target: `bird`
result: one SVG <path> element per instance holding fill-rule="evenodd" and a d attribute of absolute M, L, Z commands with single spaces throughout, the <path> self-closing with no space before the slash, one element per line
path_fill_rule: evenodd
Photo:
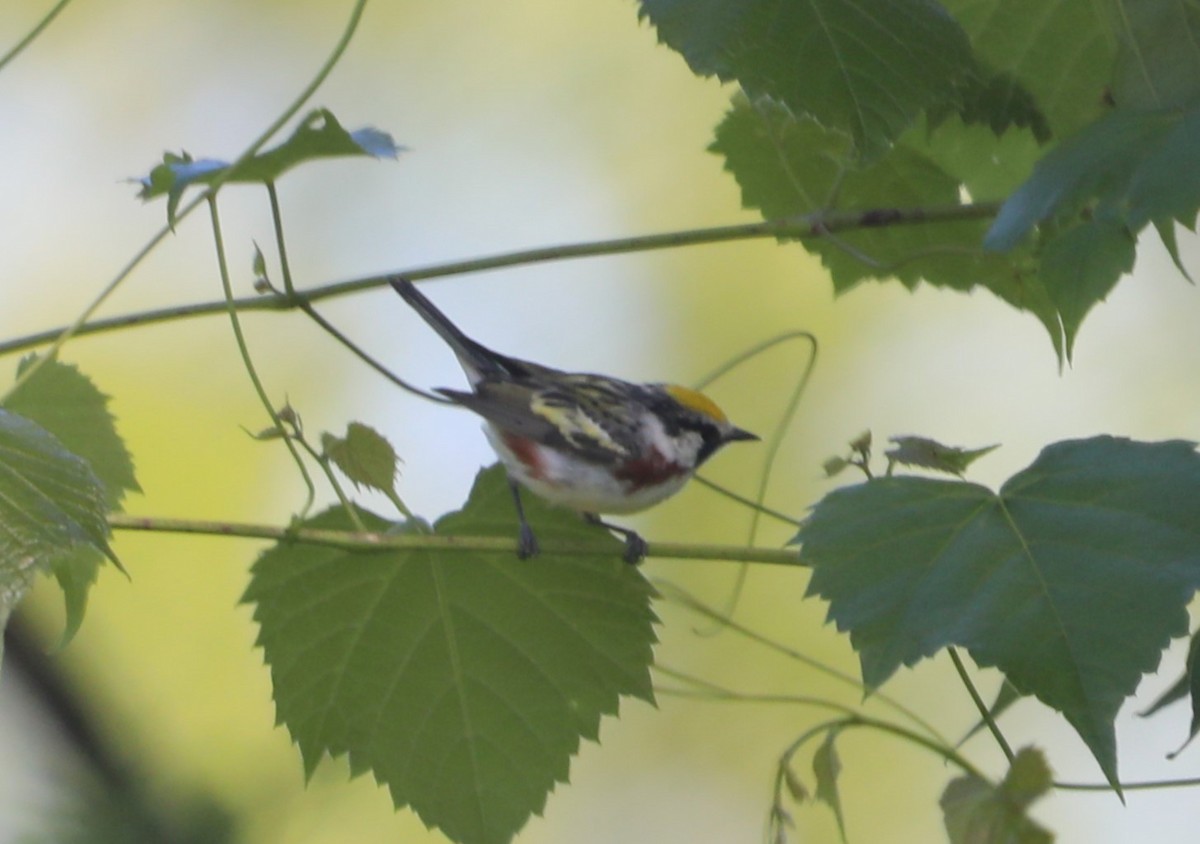
<path fill-rule="evenodd" d="M 759 436 L 733 425 L 719 407 L 703 393 L 685 386 L 661 383 L 634 383 L 603 375 L 565 371 L 501 354 L 468 337 L 406 277 L 390 277 L 391 288 L 450 346 L 465 374 L 471 390 L 435 388 L 441 396 L 483 418 L 486 437 L 505 467 L 519 523 L 517 554 L 522 559 L 539 554 L 538 540 L 524 513 L 521 496 L 522 487 L 549 503 L 576 511 L 588 521 L 621 535 L 625 539 L 624 560 L 635 565 L 645 557 L 649 546 L 637 532 L 602 520 L 601 515 L 639 513 L 680 491 L 703 463 L 729 442 L 758 440 Z"/>

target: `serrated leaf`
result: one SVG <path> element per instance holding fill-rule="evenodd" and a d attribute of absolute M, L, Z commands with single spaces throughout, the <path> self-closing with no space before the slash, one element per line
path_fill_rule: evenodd
<path fill-rule="evenodd" d="M 279 145 L 249 158 L 230 173 L 231 162 L 212 159 L 195 159 L 186 152 L 165 154 L 162 163 L 153 168 L 147 176 L 135 180 L 142 186 L 138 197 L 146 201 L 162 195 L 167 195 L 169 223 L 174 226 L 176 212 L 184 191 L 192 185 L 211 184 L 221 177 L 227 183 L 262 183 L 273 182 L 289 169 L 307 161 L 331 157 L 364 156 L 375 158 L 395 158 L 406 149 L 396 144 L 388 134 L 369 127 L 350 132 L 344 129 L 328 109 L 315 109 L 308 113 L 290 137 Z"/>
<path fill-rule="evenodd" d="M 1065 355 L 1070 359 L 1079 328 L 1084 318 L 1093 306 L 1107 297 L 1122 276 L 1132 270 L 1136 259 L 1136 240 L 1124 225 L 1110 220 L 1097 219 L 1070 228 L 1049 238 L 1042 249 L 1039 275 L 1061 318 L 1064 333 Z"/>
<path fill-rule="evenodd" d="M 954 205 L 960 203 L 960 182 L 919 151 L 916 139 L 896 147 L 888 156 L 866 167 L 854 167 L 849 159 L 849 139 L 806 119 L 796 119 L 780 104 L 763 99 L 752 102 L 736 96 L 731 110 L 719 126 L 710 150 L 725 157 L 725 169 L 732 172 L 741 187 L 743 206 L 760 210 L 765 219 L 778 219 L 837 207 L 863 209 L 909 208 Z M 912 289 L 921 281 L 965 291 L 981 284 L 1014 306 L 1031 311 L 1048 330 L 1057 350 L 1061 348 L 1059 318 L 1035 274 L 1033 262 L 1021 251 L 999 256 L 981 247 L 986 222 L 966 220 L 935 225 L 883 226 L 839 233 L 835 238 L 811 238 L 804 241 L 805 248 L 821 257 L 839 293 L 868 278 L 894 278 Z M 939 133 L 953 130 L 944 126 Z"/>
<path fill-rule="evenodd" d="M 1180 254 L 1176 234 L 1174 220 L 1160 220 L 1153 221 L 1162 243 L 1180 274 L 1190 283 L 1195 283 L 1183 262 Z M 1194 228 L 1194 220 L 1191 227 Z"/>
<path fill-rule="evenodd" d="M 554 784 L 567 781 L 569 763 L 582 738 L 597 739 L 601 714 L 615 714 L 622 694 L 653 701 L 649 669 L 655 617 L 649 605 L 653 590 L 638 570 L 620 561 L 621 543 L 611 538 L 612 556 L 517 559 L 514 554 L 419 551 L 360 552 L 284 543 L 266 552 L 256 561 L 244 600 L 254 604 L 260 644 L 271 669 L 278 715 L 299 746 L 310 775 L 323 755 L 348 755 L 353 774 L 369 771 L 390 790 L 396 806 L 411 806 L 422 820 L 460 844 L 499 844 L 509 841 L 533 813 L 540 813 Z M 515 535 L 515 518 L 503 470 L 498 467 L 482 472 L 464 509 L 437 522 L 439 535 Z M 529 497 L 525 509 L 544 545 L 553 540 L 605 537 L 606 532 Z M 307 523 L 325 529 L 353 529 L 344 511 L 334 509 Z M 367 512 L 360 513 L 370 530 L 416 532 L 412 525 L 393 525 Z"/>
<path fill-rule="evenodd" d="M 108 407 L 111 398 L 99 390 L 90 378 L 73 365 L 50 359 L 44 363 L 33 376 L 16 388 L 5 403 L 5 408 L 35 422 L 56 437 L 67 449 L 85 460 L 105 485 L 110 508 L 119 510 L 126 492 L 140 492 L 131 455 L 117 431 L 115 420 Z M 34 354 L 22 359 L 18 365 L 17 376 L 24 374 L 38 359 Z"/>
<path fill-rule="evenodd" d="M 0 410 L 0 623 L 4 622 L 26 591 L 35 572 L 47 570 L 60 556 L 82 545 L 89 545 L 101 551 L 115 561 L 107 541 L 109 530 L 106 519 L 106 488 L 84 460 L 66 449 L 54 436 L 33 422 L 7 410 Z"/>
<path fill-rule="evenodd" d="M 345 437 L 338 437 L 328 434 L 322 435 L 322 444 L 325 453 L 344 474 L 355 484 L 390 494 L 394 493 L 394 485 L 397 468 L 397 456 L 391 444 L 380 434 L 371 427 L 359 422 L 350 422 Z"/>
<path fill-rule="evenodd" d="M 836 818 L 841 840 L 846 842 L 845 822 L 840 797 L 838 782 L 842 767 L 834 744 L 840 731 L 833 729 L 826 732 L 825 738 L 814 754 L 813 767 L 816 782 L 815 799 L 830 806 Z"/>
<path fill-rule="evenodd" d="M 1140 714 L 1145 718 L 1155 714 L 1170 704 L 1186 697 L 1190 698 L 1192 714 L 1187 737 L 1180 748 L 1171 755 L 1173 757 L 1186 748 L 1200 731 L 1200 630 L 1191 637 L 1183 675 L 1167 690 L 1154 701 L 1150 707 Z"/>
<path fill-rule="evenodd" d="M 988 126 L 966 124 L 958 116 L 951 116 L 931 127 L 918 126 L 905 135 L 899 142 L 912 147 L 928 158 L 963 186 L 975 202 L 1003 200 L 1024 181 L 1044 151 L 1030 131 L 1010 130 L 998 138 Z"/>
<path fill-rule="evenodd" d="M 54 557 L 49 564 L 63 594 L 65 613 L 64 629 L 58 644 L 58 648 L 64 648 L 71 642 L 81 626 L 84 619 L 90 590 L 98 576 L 99 567 L 103 561 L 103 555 L 92 546 L 81 545 Z"/>
<path fill-rule="evenodd" d="M 1113 22 L 1118 44 L 1112 90 L 1113 98 L 1118 105 L 1143 109 L 1157 109 L 1186 106 L 1200 97 L 1200 8 L 1194 3 L 1175 0 L 1118 0 L 1114 5 Z"/>
<path fill-rule="evenodd" d="M 861 169 L 851 165 L 849 139 L 843 134 L 823 128 L 811 119 L 796 119 L 784 107 L 767 99 L 751 102 L 739 96 L 718 128 L 710 150 L 725 157 L 725 169 L 733 174 L 741 188 L 743 206 L 759 210 L 766 219 L 784 218 L 834 208 L 905 208 L 956 204 L 959 200 L 959 183 L 911 148 L 898 146 L 885 158 Z M 892 276 L 911 288 L 922 278 L 921 268 L 906 260 L 944 244 L 944 227 L 920 226 L 907 227 L 887 226 L 838 234 L 838 243 L 820 237 L 804 241 L 805 248 L 821 257 L 839 293 L 870 277 Z"/>
<path fill-rule="evenodd" d="M 996 449 L 999 445 L 995 445 L 974 449 L 947 446 L 929 438 L 914 436 L 898 436 L 889 439 L 896 446 L 885 453 L 891 463 L 920 467 L 955 475 L 962 475 L 974 461 Z"/>
<path fill-rule="evenodd" d="M 71 452 L 84 459 L 104 485 L 109 510 L 120 510 L 125 492 L 141 490 L 135 475 L 132 457 L 116 430 L 115 420 L 108 408 L 109 397 L 97 389 L 90 378 L 73 365 L 49 359 L 11 393 L 5 407 L 36 423 L 49 432 Z M 69 642 L 82 622 L 90 586 L 95 581 L 103 556 L 85 545 L 52 557 L 50 565 L 63 591 L 66 610 L 66 624 L 61 646 Z M 22 359 L 17 368 L 18 377 L 25 373 L 38 359 L 31 355 Z"/>
<path fill-rule="evenodd" d="M 948 785 L 940 801 L 944 814 L 945 823 L 951 844 L 1050 844 L 1054 836 L 1028 817 L 1026 810 L 1033 801 L 1048 792 L 1052 783 L 1050 771 L 1041 753 L 1033 748 L 1024 748 L 1017 753 L 1006 777 L 998 786 L 971 775 L 959 777 Z"/>
<path fill-rule="evenodd" d="M 961 81 L 976 70 L 968 41 L 960 27 L 938 4 L 924 0 L 903 0 L 887 3 L 847 3 L 840 0 L 812 0 L 806 3 L 780 3 L 775 0 L 642 0 L 639 13 L 656 27 L 659 40 L 683 55 L 693 73 L 736 82 L 752 97 L 766 96 L 786 104 L 796 115 L 807 115 L 853 139 L 857 153 L 868 159 L 881 154 L 926 108 L 959 101 Z"/>
<path fill-rule="evenodd" d="M 1086 0 L 1057 0 L 1051 4 L 1041 0 L 943 0 L 943 4 L 967 32 L 974 50 L 988 66 L 1011 77 L 1031 93 L 1040 113 L 1044 115 L 1054 136 L 1066 137 L 1102 115 L 1105 88 L 1111 81 L 1116 48 L 1105 6 Z"/>
<path fill-rule="evenodd" d="M 866 685 L 876 688 L 902 665 L 911 665 L 951 644 L 966 647 L 978 665 L 998 667 L 1022 694 L 1032 694 L 1065 716 L 1093 753 L 1109 781 L 1118 787 L 1114 717 L 1143 674 L 1154 670 L 1169 639 L 1187 633 L 1186 605 L 1200 581 L 1200 456 L 1188 442 L 1141 443 L 1110 436 L 1049 445 L 1031 466 L 1011 477 L 996 494 L 976 484 L 916 478 L 885 478 L 832 492 L 818 504 L 797 537 L 813 570 L 808 593 L 829 600 L 829 618 L 846 631 L 859 654 Z"/>
<path fill-rule="evenodd" d="M 1129 226 L 1137 232 L 1149 221 L 1173 219 L 1194 230 L 1200 202 L 1200 177 L 1195 166 L 1195 151 L 1200 145 L 1200 108 L 1194 108 L 1182 116 L 1161 139 L 1161 143 L 1144 150 L 1144 159 L 1133 173 L 1128 184 L 1127 194 L 1116 199 L 1123 207 Z"/>
<path fill-rule="evenodd" d="M 1013 248 L 1040 223 L 1052 217 L 1073 214 L 1090 201 L 1103 197 L 1115 198 L 1124 194 L 1135 170 L 1147 157 L 1149 151 L 1158 147 L 1178 122 L 1178 117 L 1172 114 L 1115 111 L 1056 147 L 1037 164 L 1031 177 L 1005 202 L 984 241 L 988 249 L 1002 251 Z"/>

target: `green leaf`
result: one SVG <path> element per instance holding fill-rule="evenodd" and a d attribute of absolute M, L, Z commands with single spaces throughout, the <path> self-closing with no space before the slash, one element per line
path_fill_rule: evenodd
<path fill-rule="evenodd" d="M 710 150 L 725 157 L 725 169 L 733 173 L 742 190 L 743 206 L 760 210 L 765 219 L 777 219 L 834 208 L 883 209 L 955 205 L 960 203 L 960 181 L 918 150 L 919 140 L 910 139 L 870 166 L 856 167 L 849 161 L 850 141 L 844 134 L 822 128 L 810 119 L 795 119 L 784 106 L 763 98 L 752 103 L 738 96 L 718 129 Z M 936 225 L 884 226 L 840 233 L 835 237 L 806 239 L 803 245 L 828 267 L 836 290 L 841 293 L 867 278 L 893 277 L 912 289 L 921 281 L 965 291 L 982 284 L 1012 305 L 1032 312 L 1046 327 L 1058 350 L 1061 346 L 1059 319 L 1026 254 L 1018 251 L 1002 256 L 981 247 L 986 222 L 962 221 Z M 955 130 L 945 124 L 934 133 L 935 138 Z"/>
<path fill-rule="evenodd" d="M 1070 358 L 1080 325 L 1088 311 L 1111 292 L 1122 275 L 1132 270 L 1136 259 L 1136 241 L 1123 224 L 1098 219 L 1071 228 L 1048 239 L 1041 253 L 1040 277 L 1062 319 L 1066 357 Z"/>
<path fill-rule="evenodd" d="M 835 814 L 842 842 L 846 842 L 845 821 L 841 803 L 838 781 L 841 771 L 841 763 L 834 744 L 840 731 L 832 729 L 827 732 L 823 741 L 814 754 L 813 767 L 816 783 L 815 799 L 830 806 Z"/>
<path fill-rule="evenodd" d="M 611 555 L 517 559 L 515 554 L 444 551 L 356 551 L 283 543 L 263 554 L 255 564 L 244 600 L 251 602 L 274 685 L 278 716 L 299 746 L 309 775 L 324 755 L 348 755 L 353 774 L 369 771 L 390 790 L 396 806 L 410 805 L 422 820 L 461 844 L 498 844 L 509 841 L 533 813 L 540 813 L 554 784 L 567 781 L 569 764 L 582 738 L 597 739 L 601 714 L 616 714 L 621 694 L 653 701 L 649 669 L 655 617 L 649 605 L 653 591 L 638 569 L 621 562 L 622 544 L 610 537 Z M 447 536 L 516 535 L 516 521 L 502 468 L 482 472 L 464 509 L 439 520 L 435 533 Z M 608 533 L 528 496 L 525 510 L 542 541 L 603 539 Z M 344 511 L 334 509 L 305 524 L 326 529 L 354 529 Z M 395 525 L 362 511 L 369 530 L 420 533 L 418 523 Z"/>
<path fill-rule="evenodd" d="M 1105 89 L 1111 81 L 1116 50 L 1110 20 L 1104 5 L 1087 0 L 1057 0 L 1051 3 L 1040 0 L 943 0 L 943 4 L 969 35 L 973 49 L 989 67 L 1006 74 L 1030 92 L 1055 137 L 1066 137 L 1103 114 Z"/>
<path fill-rule="evenodd" d="M 389 494 L 394 494 L 394 484 L 397 471 L 397 456 L 392 446 L 382 435 L 363 423 L 352 422 L 348 425 L 345 437 L 336 437 L 327 433 L 322 435 L 322 446 L 327 457 L 356 485 L 368 487 Z"/>
<path fill-rule="evenodd" d="M 1043 153 L 1037 139 L 1028 131 L 1010 130 L 998 138 L 988 126 L 964 123 L 961 118 L 953 115 L 931 127 L 917 126 L 899 141 L 910 146 L 928 158 L 963 186 L 975 202 L 1003 200 L 1026 179 L 1035 163 Z"/>
<path fill-rule="evenodd" d="M 951 644 L 966 647 L 978 665 L 998 667 L 1022 694 L 1032 694 L 1065 716 L 1093 753 L 1112 785 L 1118 786 L 1114 717 L 1143 674 L 1155 669 L 1170 638 L 1187 633 L 1186 605 L 1200 582 L 1200 458 L 1188 442 L 1139 443 L 1110 436 L 1049 445 L 1030 467 L 1010 478 L 997 493 L 975 484 L 907 477 L 885 478 L 832 492 L 818 504 L 798 536 L 813 573 L 808 592 L 829 600 L 829 618 L 846 631 L 859 654 L 865 683 L 876 688 L 902 665 L 911 665 Z"/>
<path fill-rule="evenodd" d="M 55 436 L 66 448 L 86 461 L 104 483 L 110 508 L 119 510 L 126 492 L 140 492 L 131 455 L 116 430 L 115 420 L 108 407 L 110 397 L 97 389 L 92 380 L 75 366 L 50 359 L 40 366 L 36 373 L 14 390 L 5 404 L 5 408 L 35 422 Z M 38 360 L 31 354 L 20 361 L 16 371 L 19 378 Z"/>
<path fill-rule="evenodd" d="M 50 566 L 64 596 L 65 614 L 64 629 L 58 644 L 58 648 L 64 648 L 71 642 L 81 626 L 85 616 L 90 589 L 97 579 L 99 568 L 103 561 L 103 555 L 92 546 L 82 545 L 51 558 Z"/>
<path fill-rule="evenodd" d="M 115 421 L 108 407 L 109 397 L 97 389 L 91 379 L 74 366 L 52 359 L 45 362 L 12 392 L 6 404 L 6 408 L 35 422 L 59 440 L 69 451 L 85 460 L 104 485 L 108 510 L 120 510 L 125 492 L 140 491 L 130 453 L 116 430 Z M 50 565 L 63 591 L 66 610 L 66 626 L 60 646 L 65 646 L 73 637 L 83 620 L 89 589 L 96 579 L 103 556 L 89 546 L 81 546 L 51 558 Z M 18 378 L 37 362 L 37 356 L 31 355 L 22 359 L 17 368 Z"/>
<path fill-rule="evenodd" d="M 1118 50 L 1112 87 L 1113 98 L 1118 105 L 1143 109 L 1158 109 L 1190 105 L 1200 97 L 1200 7 L 1193 2 L 1174 0 L 1118 0 L 1114 5 L 1113 24 L 1118 36 Z"/>
<path fill-rule="evenodd" d="M 897 445 L 885 453 L 891 463 L 920 467 L 955 475 L 962 475 L 972 462 L 1000 447 L 996 445 L 970 450 L 959 447 L 947 446 L 928 438 L 913 436 L 890 437 L 890 440 Z"/>
<path fill-rule="evenodd" d="M 1006 777 L 998 786 L 971 775 L 957 778 L 948 785 L 940 801 L 944 814 L 945 823 L 951 844 L 1050 844 L 1054 836 L 1028 817 L 1026 810 L 1034 800 L 1048 792 L 1052 784 L 1051 774 L 1042 754 L 1035 749 L 1025 748 L 1017 753 Z"/>
<path fill-rule="evenodd" d="M 959 183 L 911 148 L 897 147 L 887 157 L 861 169 L 851 165 L 849 139 L 843 134 L 823 128 L 811 119 L 795 119 L 783 106 L 765 99 L 751 102 L 739 96 L 718 128 L 710 150 L 725 157 L 725 169 L 732 173 L 741 187 L 744 207 L 758 209 L 766 219 L 777 219 L 835 208 L 905 208 L 959 203 Z M 870 277 L 892 275 L 911 289 L 923 277 L 919 266 L 905 260 L 943 244 L 943 226 L 883 227 L 838 234 L 837 242 L 821 237 L 804 241 L 805 248 L 819 255 L 829 270 L 836 290 L 841 292 Z"/>
<path fill-rule="evenodd" d="M 0 625 L 4 624 L 28 588 L 35 572 L 48 569 L 56 559 L 80 546 L 92 546 L 116 561 L 108 545 L 109 530 L 106 519 L 106 488 L 84 460 L 66 449 L 54 436 L 33 422 L 7 410 L 0 410 L 0 584 Z"/>
<path fill-rule="evenodd" d="M 1129 208 L 1126 213 L 1131 229 L 1137 231 L 1149 221 L 1164 221 L 1174 219 L 1191 229 L 1195 229 L 1197 210 L 1200 206 L 1200 177 L 1195 166 L 1195 151 L 1200 145 L 1200 106 L 1184 114 L 1162 138 L 1161 144 L 1143 150 L 1144 159 L 1129 180 L 1127 195 L 1117 200 Z"/>
<path fill-rule="evenodd" d="M 231 171 L 232 163 L 213 159 L 195 159 L 186 152 L 164 154 L 163 162 L 152 169 L 148 175 L 136 180 L 142 186 L 138 197 L 146 201 L 165 194 L 168 200 L 168 219 L 173 226 L 176 212 L 183 193 L 191 185 L 212 184 L 219 179 L 231 183 L 267 183 L 275 181 L 289 169 L 307 161 L 331 157 L 365 156 L 375 158 L 396 158 L 406 148 L 396 145 L 390 135 L 370 127 L 350 132 L 344 129 L 328 109 L 316 109 L 308 113 L 290 137 L 279 145 L 249 158 Z"/>
<path fill-rule="evenodd" d="M 1181 747 L 1171 755 L 1172 758 L 1182 752 L 1200 731 L 1200 630 L 1191 637 L 1184 674 L 1167 690 L 1156 699 L 1148 709 L 1141 713 L 1142 717 L 1148 717 L 1155 714 L 1170 704 L 1186 697 L 1190 697 L 1192 714 L 1188 735 Z"/>
<path fill-rule="evenodd" d="M 830 129 L 845 132 L 865 159 L 882 153 L 926 108 L 959 102 L 961 82 L 977 70 L 966 36 L 956 22 L 936 3 L 926 0 L 897 0 L 887 3 L 847 3 L 842 0 L 811 0 L 805 3 L 781 3 L 776 0 L 642 0 L 639 13 L 656 27 L 659 40 L 681 54 L 695 74 L 738 82 L 751 98 L 767 96 L 787 105 L 796 115 L 808 115 Z"/>
<path fill-rule="evenodd" d="M 1183 262 L 1179 250 L 1174 220 L 1155 220 L 1153 222 L 1163 244 L 1177 269 L 1189 283 L 1195 283 Z M 1190 228 L 1194 228 L 1194 222 Z"/>
<path fill-rule="evenodd" d="M 1178 116 L 1168 113 L 1146 113 L 1126 111 L 1115 111 L 1058 146 L 1038 163 L 1032 176 L 1005 203 L 985 239 L 985 247 L 1000 251 L 1013 248 L 1038 224 L 1053 217 L 1075 214 L 1087 203 L 1100 198 L 1116 199 L 1124 194 L 1136 169 L 1148 156 L 1149 152 L 1159 146 L 1178 122 Z"/>
<path fill-rule="evenodd" d="M 1051 135 L 1048 123 L 1033 97 L 1023 86 L 1008 73 L 995 73 L 990 75 L 974 74 L 963 84 L 962 101 L 956 113 L 965 125 L 980 124 L 988 127 L 993 135 L 998 138 L 1014 127 L 1028 129 L 1033 138 L 1040 144 L 1049 140 Z M 930 110 L 930 124 L 937 126 L 953 112 L 949 107 Z"/>

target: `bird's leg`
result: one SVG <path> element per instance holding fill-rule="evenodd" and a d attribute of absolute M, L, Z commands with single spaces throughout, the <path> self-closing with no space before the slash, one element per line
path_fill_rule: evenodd
<path fill-rule="evenodd" d="M 517 556 L 521 559 L 526 559 L 538 555 L 540 549 L 537 539 L 525 516 L 521 498 L 519 485 L 510 477 L 508 481 L 513 498 L 519 522 L 519 535 L 517 551 Z"/>
<path fill-rule="evenodd" d="M 612 524 L 603 520 L 596 513 L 584 513 L 583 516 L 586 521 L 623 536 L 625 541 L 625 547 L 623 558 L 625 562 L 634 565 L 639 564 L 647 554 L 648 544 L 640 535 L 633 530 Z"/>

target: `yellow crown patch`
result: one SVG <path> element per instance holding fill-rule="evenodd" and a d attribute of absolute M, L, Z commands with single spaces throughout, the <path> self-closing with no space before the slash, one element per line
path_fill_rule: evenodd
<path fill-rule="evenodd" d="M 684 386 L 676 385 L 667 385 L 665 388 L 666 392 L 682 405 L 687 408 L 707 416 L 718 422 L 723 423 L 728 421 L 722 410 L 710 399 L 700 392 Z"/>

